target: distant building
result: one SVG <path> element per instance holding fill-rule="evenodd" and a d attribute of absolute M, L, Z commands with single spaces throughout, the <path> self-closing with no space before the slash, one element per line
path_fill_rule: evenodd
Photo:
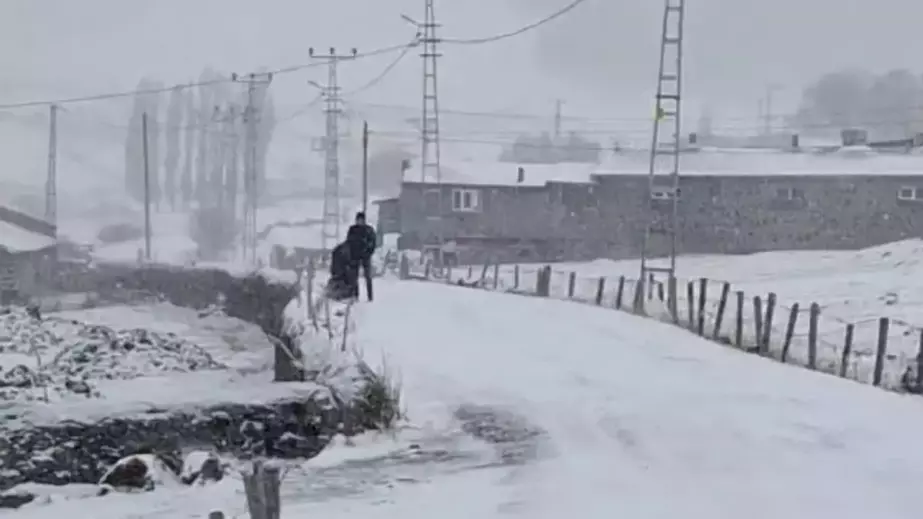
<path fill-rule="evenodd" d="M 45 281 L 50 279 L 53 271 L 56 243 L 56 230 L 54 226 L 24 213 L 0 206 L 0 303 L 7 304 L 14 301 L 24 300 L 39 293 Z"/>
<path fill-rule="evenodd" d="M 853 149 L 826 154 L 754 151 L 685 153 L 682 159 L 679 200 L 680 215 L 679 250 L 685 253 L 747 253 L 770 250 L 807 249 L 856 249 L 902 239 L 923 236 L 923 157 L 914 155 L 885 155 Z M 425 249 L 453 243 L 460 262 L 500 261 L 579 260 L 602 257 L 627 258 L 639 256 L 647 223 L 660 214 L 648 215 L 648 181 L 642 153 L 635 157 L 627 156 L 606 167 L 587 171 L 586 165 L 526 166 L 523 182 L 516 182 L 516 166 L 503 165 L 499 174 L 496 165 L 472 165 L 468 170 L 455 166 L 466 178 L 436 184 L 405 181 L 399 197 L 378 202 L 381 232 L 398 232 L 401 249 Z M 654 193 L 655 207 L 670 208 L 670 193 Z M 654 253 L 667 253 L 668 241 L 654 239 Z"/>

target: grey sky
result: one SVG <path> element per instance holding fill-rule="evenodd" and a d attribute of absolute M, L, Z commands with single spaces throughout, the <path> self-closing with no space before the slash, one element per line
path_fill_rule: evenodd
<path fill-rule="evenodd" d="M 369 49 L 408 40 L 414 31 L 398 17 L 401 12 L 421 17 L 424 0 L 265 0 L 258 2 L 239 0 L 6 0 L 0 4 L 0 31 L 4 34 L 0 57 L 5 76 L 0 92 L 4 100 L 133 88 L 143 74 L 171 83 L 195 79 L 206 64 L 222 71 L 244 72 L 261 66 L 274 67 L 309 62 L 308 46 Z M 688 2 L 687 49 L 687 89 L 690 111 L 710 102 L 720 117 L 756 116 L 756 99 L 768 82 L 783 85 L 779 103 L 792 104 L 802 83 L 822 71 L 850 65 L 879 69 L 917 66 L 917 22 L 923 15 L 923 3 L 916 0 L 774 0 L 692 0 Z M 604 118 L 643 117 L 650 113 L 662 2 L 658 0 L 590 0 L 565 18 L 519 38 L 482 46 L 447 46 L 439 69 L 443 106 L 463 109 L 550 112 L 554 97 L 564 97 L 573 113 Z M 440 0 L 437 7 L 445 35 L 461 37 L 489 35 L 522 25 L 566 4 L 566 0 Z M 363 101 L 417 106 L 420 90 L 419 57 L 402 64 L 384 83 L 360 96 Z M 281 106 L 296 106 L 314 97 L 306 79 L 323 79 L 322 68 L 279 78 L 274 88 Z M 345 90 L 362 83 L 382 69 L 392 57 L 386 56 L 350 65 L 341 72 Z"/>

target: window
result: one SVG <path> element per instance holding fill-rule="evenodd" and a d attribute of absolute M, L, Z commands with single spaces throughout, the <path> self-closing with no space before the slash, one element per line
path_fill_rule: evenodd
<path fill-rule="evenodd" d="M 476 212 L 480 210 L 479 197 L 479 191 L 472 189 L 456 189 L 452 191 L 452 210 L 458 212 Z"/>
<path fill-rule="evenodd" d="M 899 189 L 898 194 L 898 199 L 908 201 L 923 201 L 923 188 L 918 188 L 910 186 L 904 186 Z"/>
<path fill-rule="evenodd" d="M 674 197 L 674 192 L 678 200 L 681 196 L 681 192 L 680 188 L 674 188 L 666 186 L 653 186 L 651 189 L 651 195 L 652 199 L 657 200 L 672 200 Z"/>
<path fill-rule="evenodd" d="M 802 200 L 805 198 L 802 190 L 797 188 L 779 188 L 776 192 L 776 198 L 783 200 L 788 200 L 792 201 L 797 200 Z"/>

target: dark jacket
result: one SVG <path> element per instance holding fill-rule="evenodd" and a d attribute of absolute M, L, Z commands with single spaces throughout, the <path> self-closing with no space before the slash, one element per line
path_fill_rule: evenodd
<path fill-rule="evenodd" d="M 370 259 L 377 247 L 377 236 L 374 229 L 369 224 L 352 224 L 348 230 L 346 241 L 349 245 L 353 261 L 358 261 Z"/>
<path fill-rule="evenodd" d="M 348 242 L 341 242 L 331 251 L 330 270 L 330 275 L 331 279 L 340 280 L 348 280 L 351 278 L 353 267 L 351 248 Z"/>
<path fill-rule="evenodd" d="M 350 297 L 354 291 L 354 287 L 358 282 L 358 270 L 351 258 L 350 249 L 348 242 L 342 242 L 335 247 L 331 252 L 330 267 L 330 277 L 326 288 L 327 296 L 332 299 L 339 300 Z"/>

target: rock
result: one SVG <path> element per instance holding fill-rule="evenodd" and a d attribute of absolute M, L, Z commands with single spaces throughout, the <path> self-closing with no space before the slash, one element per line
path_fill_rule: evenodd
<path fill-rule="evenodd" d="M 309 458 L 318 454 L 341 429 L 345 417 L 356 410 L 339 408 L 329 394 L 319 390 L 311 397 L 297 400 L 287 399 L 261 404 L 224 404 L 198 410 L 179 409 L 123 418 L 112 418 L 93 423 L 63 422 L 58 424 L 16 429 L 0 429 L 0 464 L 5 468 L 0 474 L 0 491 L 25 482 L 59 485 L 78 483 L 96 484 L 101 480 L 107 469 L 124 458 L 140 452 L 155 452 L 160 460 L 178 474 L 183 471 L 182 454 L 189 445 L 240 458 L 263 456 L 291 458 Z M 301 439 L 296 444 L 289 440 L 293 435 Z"/>
<path fill-rule="evenodd" d="M 216 453 L 203 451 L 193 451 L 187 455 L 183 462 L 183 467 L 180 475 L 180 479 L 183 484 L 190 485 L 195 483 L 202 484 L 219 481 L 224 477 L 227 464 L 223 462 Z"/>
<path fill-rule="evenodd" d="M 0 509 L 16 509 L 35 500 L 36 496 L 32 493 L 20 490 L 15 490 L 0 494 Z"/>
<path fill-rule="evenodd" d="M 105 488 L 109 488 L 119 491 L 150 491 L 159 486 L 178 482 L 177 474 L 172 471 L 170 467 L 156 456 L 151 454 L 138 454 L 123 458 L 114 464 L 102 477 L 99 484 Z"/>

